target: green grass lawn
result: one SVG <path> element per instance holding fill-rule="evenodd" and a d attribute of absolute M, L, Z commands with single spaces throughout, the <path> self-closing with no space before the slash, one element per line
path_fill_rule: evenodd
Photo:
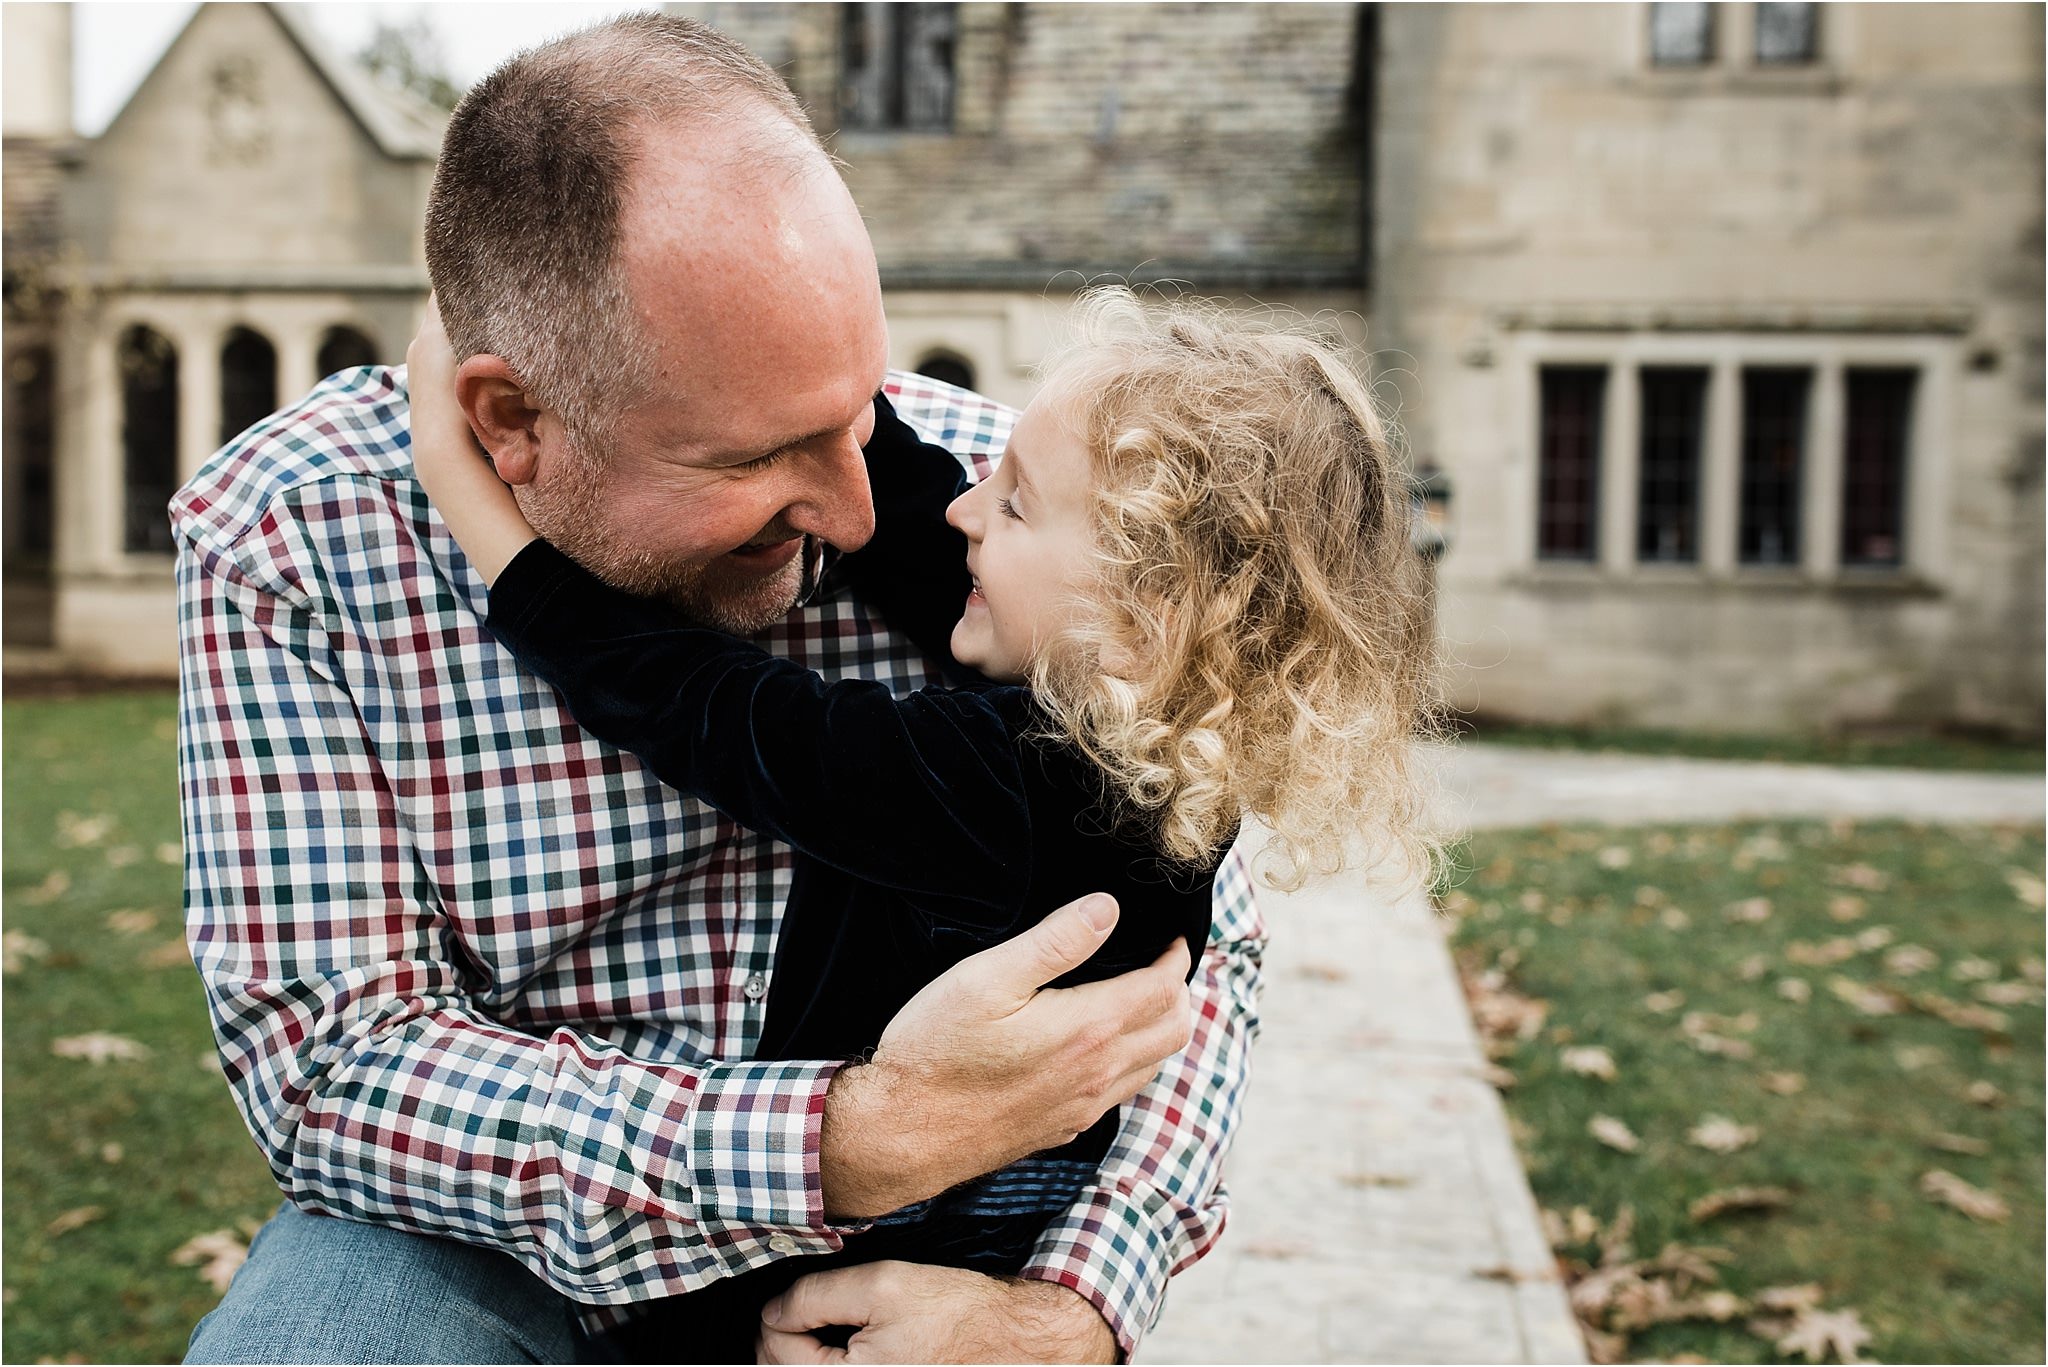
<path fill-rule="evenodd" d="M 177 1361 L 192 1325 L 218 1298 L 196 1267 L 173 1265 L 171 1256 L 192 1237 L 268 1216 L 279 1197 L 216 1069 L 200 982 L 183 953 L 173 696 L 161 691 L 4 705 L 4 923 L 9 939 L 4 991 L 4 1330 L 8 1360 Z M 55 1041 L 97 1032 L 133 1039 L 149 1051 L 145 1058 L 94 1063 L 53 1054 Z M 53 1221 L 90 1207 L 102 1213 L 67 1232 Z M 21 935 L 42 943 L 45 953 L 22 952 Z"/>
<path fill-rule="evenodd" d="M 1488 967 L 1504 970 L 1494 982 L 1548 1006 L 1539 1026 L 1511 994 L 1502 998 L 1495 1058 L 1516 1077 L 1504 1095 L 1539 1203 L 1565 1219 L 1576 1205 L 1602 1223 L 1633 1207 L 1635 1257 L 1651 1257 L 1670 1242 L 1728 1249 L 1719 1284 L 1747 1298 L 1770 1286 L 1819 1282 L 1828 1310 L 1854 1310 L 1872 1336 L 1865 1352 L 1884 1361 L 1997 1362 L 2043 1360 L 2043 1051 L 2041 830 L 1779 824 L 1633 831 L 1554 829 L 1485 835 L 1467 850 L 1468 874 L 1445 896 L 1468 985 Z M 1637 1360 L 1693 1353 L 1717 1362 L 1785 1360 L 1739 1316 L 1726 1323 L 1665 1323 L 1637 1334 L 1625 1350 Z M 1921 1194 L 1921 1176 L 1939 1168 L 1999 1197 L 2010 1211 L 2003 1223 L 1980 1222 Z M 1789 1207 L 1694 1223 L 1687 1205 L 1708 1192 L 1741 1185 L 1787 1188 Z M 1687 1142 L 1690 1129 L 1712 1114 L 1758 1130 L 1753 1144 L 1717 1154 Z M 1987 1018 L 1950 1024 L 1909 999 L 1984 1007 L 1984 983 L 2003 1026 Z M 1595 1115 L 1621 1120 L 1641 1141 L 1633 1154 L 1607 1147 L 1587 1132 Z M 1611 1081 L 1572 1070 L 1565 1050 L 1604 1046 L 1614 1065 Z M 1977 1155 L 1937 1149 L 1940 1134 L 1982 1144 Z M 1783 1095 L 1767 1086 L 1773 1074 L 1799 1074 L 1802 1089 Z M 1595 1263 L 1588 1241 L 1563 1236 L 1564 1253 Z"/>
<path fill-rule="evenodd" d="M 1991 738 L 1935 735 L 1812 735 L 1798 736 L 1724 735 L 1631 728 L 1557 726 L 1481 719 L 1461 721 L 1456 728 L 1462 737 L 1480 742 L 1554 749 L 1855 766 L 1874 766 L 2041 774 L 2044 768 L 2043 745 Z"/>

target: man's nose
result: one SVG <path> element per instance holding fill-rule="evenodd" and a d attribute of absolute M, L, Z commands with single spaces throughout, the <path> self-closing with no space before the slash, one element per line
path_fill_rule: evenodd
<path fill-rule="evenodd" d="M 872 537 L 875 527 L 875 515 L 865 462 L 860 446 L 850 431 L 821 450 L 817 460 L 804 471 L 809 477 L 785 516 L 793 529 L 810 534 L 843 551 L 857 550 Z"/>

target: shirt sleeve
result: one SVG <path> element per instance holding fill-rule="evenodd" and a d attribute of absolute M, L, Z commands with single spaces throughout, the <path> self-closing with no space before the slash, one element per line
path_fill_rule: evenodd
<path fill-rule="evenodd" d="M 507 1027 L 475 1009 L 481 973 L 416 853 L 376 745 L 378 709 L 353 692 L 329 622 L 293 565 L 293 523 L 273 515 L 242 535 L 262 548 L 212 545 L 181 524 L 178 563 L 181 674 L 180 779 L 185 840 L 188 938 L 204 982 L 224 1072 L 243 1116 L 286 1196 L 306 1209 L 497 1247 L 513 1254 L 562 1293 L 589 1303 L 618 1303 L 691 1288 L 764 1259 L 767 1240 L 808 1253 L 836 1250 L 852 1227 L 825 1222 L 818 1165 L 818 1134 L 834 1063 L 759 1062 L 694 1067 L 645 1063 L 598 1039 L 564 1028 L 538 1036 Z"/>
<path fill-rule="evenodd" d="M 1063 1284 L 1091 1301 L 1115 1333 L 1123 1360 L 1130 1361 L 1164 1309 L 1167 1279 L 1207 1255 L 1222 1232 L 1229 1206 L 1222 1168 L 1236 1129 L 1259 1023 L 1257 1012 L 1265 934 L 1242 857 L 1233 851 L 1219 870 L 1215 884 L 1216 916 L 1207 950 L 1189 985 L 1195 1015 L 1190 1042 L 1125 1109 L 1122 1128 L 1088 1189 L 1042 1235 L 1022 1276 Z"/>
<path fill-rule="evenodd" d="M 884 684 L 856 678 L 829 682 L 807 668 L 724 632 L 686 624 L 665 606 L 606 585 L 541 538 L 521 549 L 491 589 L 489 627 L 527 668 L 553 686 L 581 727 L 642 759 L 662 782 L 711 804 L 735 821 L 866 882 L 914 894 L 965 929 L 1015 930 L 1019 894 L 1029 885 L 1031 829 L 1020 762 L 1008 725 L 984 693 L 926 689 L 898 699 Z"/>

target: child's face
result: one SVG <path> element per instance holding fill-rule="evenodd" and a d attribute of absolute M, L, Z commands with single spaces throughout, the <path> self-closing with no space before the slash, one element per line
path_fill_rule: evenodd
<path fill-rule="evenodd" d="M 1023 412 L 996 472 L 951 504 L 946 519 L 969 539 L 968 567 L 976 582 L 950 640 L 954 657 L 996 679 L 1019 680 L 1026 676 L 1039 648 L 1058 625 L 1067 600 L 1088 581 L 1094 543 L 1088 509 L 1091 482 L 1089 454 L 1060 405 L 1036 398 Z"/>

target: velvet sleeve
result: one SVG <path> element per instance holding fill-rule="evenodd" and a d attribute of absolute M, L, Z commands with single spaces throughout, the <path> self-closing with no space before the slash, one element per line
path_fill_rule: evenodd
<path fill-rule="evenodd" d="M 899 700 L 882 684 L 864 680 L 832 681 L 727 633 L 686 624 L 663 605 L 606 586 L 544 540 L 536 539 L 517 555 L 491 589 L 488 625 L 526 667 L 553 685 L 584 730 L 640 758 L 663 783 L 705 801 L 738 822 L 864 881 L 912 894 L 937 894 L 962 904 L 962 916 L 976 926 L 1007 926 L 1013 918 L 1012 898 L 1028 880 L 1030 827 L 1019 760 L 1005 719 L 983 691 L 925 690 Z"/>
<path fill-rule="evenodd" d="M 966 567 L 966 537 L 945 522 L 947 507 L 971 486 L 960 461 L 944 448 L 921 440 L 883 396 L 876 396 L 876 427 L 864 450 L 876 517 L 876 531 L 864 547 L 841 558 L 838 565 L 856 594 L 924 652 L 970 677 L 980 677 L 951 657 L 950 635 L 960 618 L 971 582 Z"/>

